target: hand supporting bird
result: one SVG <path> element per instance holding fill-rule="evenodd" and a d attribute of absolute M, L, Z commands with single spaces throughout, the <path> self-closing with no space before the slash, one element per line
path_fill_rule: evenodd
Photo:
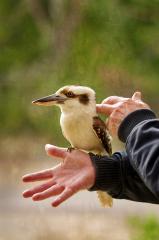
<path fill-rule="evenodd" d="M 141 109 L 150 109 L 150 108 L 147 104 L 142 101 L 141 96 L 141 92 L 135 92 L 131 98 L 127 98 L 115 96 L 111 96 L 103 100 L 101 104 L 97 104 L 96 106 L 97 112 L 105 115 L 108 116 L 108 120 L 106 122 L 107 128 L 112 136 L 118 136 L 118 130 L 121 123 L 127 116 L 129 114 L 134 111 Z"/>
<path fill-rule="evenodd" d="M 23 196 L 26 198 L 32 197 L 33 201 L 38 201 L 43 200 L 50 197 L 59 196 L 51 203 L 54 208 L 70 197 L 79 191 L 85 189 L 89 189 L 94 184 L 95 178 L 95 170 L 88 154 L 82 151 L 78 150 L 73 150 L 72 152 L 68 152 L 66 148 L 61 148 L 51 145 L 47 144 L 45 148 L 48 155 L 52 157 L 57 158 L 63 162 L 53 168 L 34 173 L 29 174 L 24 176 L 23 179 L 24 182 L 46 181 L 46 182 L 23 192 Z"/>

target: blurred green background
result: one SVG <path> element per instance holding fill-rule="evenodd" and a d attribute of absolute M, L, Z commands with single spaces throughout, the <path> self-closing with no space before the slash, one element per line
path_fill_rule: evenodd
<path fill-rule="evenodd" d="M 101 0 L 97 1 L 59 0 L 0 0 L 0 7 L 0 95 L 1 99 L 0 104 L 0 122 L 1 134 L 20 135 L 28 133 L 33 135 L 46 136 L 61 141 L 57 120 L 57 113 L 56 109 L 43 109 L 31 106 L 31 100 L 52 93 L 60 87 L 69 84 L 79 84 L 91 86 L 97 91 L 97 100 L 100 101 L 107 96 L 112 95 L 118 95 L 131 96 L 135 90 L 141 90 L 146 101 L 158 112 L 159 64 L 159 1 L 155 0 L 150 1 L 146 0 L 117 0 L 109 1 Z M 51 131 L 54 132 L 53 136 L 49 136 Z M 54 125 L 50 118 L 54 119 Z"/>
<path fill-rule="evenodd" d="M 64 238 L 61 232 L 55 231 L 48 224 L 47 215 L 42 214 L 43 222 L 47 223 L 44 229 L 48 234 L 44 235 L 42 230 L 39 236 L 32 225 L 26 229 L 31 234 L 27 236 L 23 234 L 30 222 L 30 218 L 26 218 L 26 211 L 32 211 L 32 205 L 22 199 L 21 192 L 26 186 L 21 184 L 21 176 L 28 171 L 32 171 L 51 166 L 52 162 L 45 156 L 43 145 L 48 142 L 64 146 L 68 146 L 62 135 L 59 124 L 59 110 L 55 108 L 43 108 L 31 105 L 32 100 L 52 93 L 62 86 L 73 84 L 87 85 L 95 89 L 98 102 L 109 95 L 121 95 L 130 97 L 136 89 L 143 93 L 143 98 L 158 115 L 159 111 L 158 101 L 159 81 L 159 0 L 114 0 L 110 1 L 102 0 L 86 0 L 82 1 L 78 0 L 0 0 L 0 6 L 0 139 L 0 152 L 1 166 L 0 171 L 1 205 L 0 209 L 2 213 L 0 219 L 0 238 L 4 240 L 13 239 L 13 234 L 16 240 L 21 239 L 43 239 L 50 240 L 54 234 L 54 239 L 73 239 L 80 235 L 78 231 L 82 226 L 83 217 L 76 213 L 70 220 L 67 227 L 76 219 L 78 225 L 74 227 L 74 234 L 70 235 L 65 234 Z M 115 226 L 118 230 L 123 228 L 122 233 L 115 235 L 108 227 L 109 240 L 134 239 L 132 235 L 138 233 L 128 234 L 127 216 L 134 212 L 128 211 L 129 202 L 122 204 L 117 201 L 117 208 L 110 211 L 106 210 L 106 215 L 110 217 L 111 226 Z M 108 226 L 108 217 L 103 216 L 96 203 L 89 208 L 90 200 L 87 194 L 82 199 L 88 198 L 88 204 L 84 211 L 84 219 L 87 223 L 87 212 L 95 211 L 97 222 L 96 235 L 90 235 L 92 229 L 86 228 L 86 233 L 79 239 L 105 239 L 104 220 Z M 158 218 L 157 208 L 151 205 L 138 205 L 134 203 L 132 207 L 137 215 L 140 214 L 134 209 L 143 208 L 144 216 L 148 214 L 153 210 Z M 36 224 L 44 224 L 40 221 L 37 223 L 37 216 L 42 210 L 34 211 L 36 212 L 31 217 L 32 221 Z M 61 211 L 65 219 L 71 209 L 66 205 Z M 152 237 L 146 234 L 150 238 L 142 237 L 138 238 L 144 240 L 159 239 L 158 235 Z M 8 224 L 14 226 L 13 230 L 7 231 Z M 118 222 L 115 211 L 119 211 L 121 206 Z M 46 212 L 47 204 L 40 207 Z M 78 203 L 74 209 L 75 213 L 79 207 Z M 158 223 L 156 219 L 156 224 L 154 228 L 158 229 Z M 148 225 L 140 225 L 140 230 Z M 120 226 L 119 220 L 125 225 Z M 98 227 L 98 221 L 103 227 Z M 84 209 L 82 203 L 79 208 Z M 79 220 L 74 216 L 79 215 Z M 121 220 L 120 215 L 125 215 Z"/>

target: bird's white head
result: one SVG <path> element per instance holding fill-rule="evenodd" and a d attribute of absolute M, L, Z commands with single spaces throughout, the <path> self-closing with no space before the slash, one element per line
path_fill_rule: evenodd
<path fill-rule="evenodd" d="M 71 86 L 65 86 L 61 88 L 54 94 L 35 100 L 31 103 L 44 106 L 50 106 L 55 105 L 60 107 L 63 112 L 70 112 L 70 110 L 75 111 L 79 111 L 81 107 L 81 109 L 90 109 L 90 108 L 95 111 L 96 107 L 96 104 L 95 91 L 89 87 L 83 86 L 69 85 Z"/>

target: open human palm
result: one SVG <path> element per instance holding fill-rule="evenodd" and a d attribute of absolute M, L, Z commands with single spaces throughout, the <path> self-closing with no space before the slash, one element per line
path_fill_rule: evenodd
<path fill-rule="evenodd" d="M 51 145 L 46 145 L 45 149 L 48 155 L 55 157 L 63 161 L 53 168 L 34 173 L 28 174 L 23 177 L 23 181 L 26 182 L 45 181 L 44 183 L 23 192 L 23 196 L 26 198 L 32 197 L 33 201 L 38 201 L 43 200 L 50 197 L 57 196 L 57 198 L 52 202 L 52 206 L 56 207 L 57 206 L 77 192 L 83 189 L 87 189 L 91 187 L 94 183 L 95 179 L 95 171 L 89 156 L 88 154 L 79 150 L 73 150 L 72 152 L 68 152 L 66 148 L 59 148 L 55 146 Z"/>

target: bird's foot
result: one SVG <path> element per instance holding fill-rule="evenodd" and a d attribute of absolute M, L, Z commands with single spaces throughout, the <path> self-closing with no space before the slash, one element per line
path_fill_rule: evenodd
<path fill-rule="evenodd" d="M 73 147 L 68 147 L 67 150 L 67 152 L 71 153 L 74 149 L 75 151 L 75 148 Z"/>

